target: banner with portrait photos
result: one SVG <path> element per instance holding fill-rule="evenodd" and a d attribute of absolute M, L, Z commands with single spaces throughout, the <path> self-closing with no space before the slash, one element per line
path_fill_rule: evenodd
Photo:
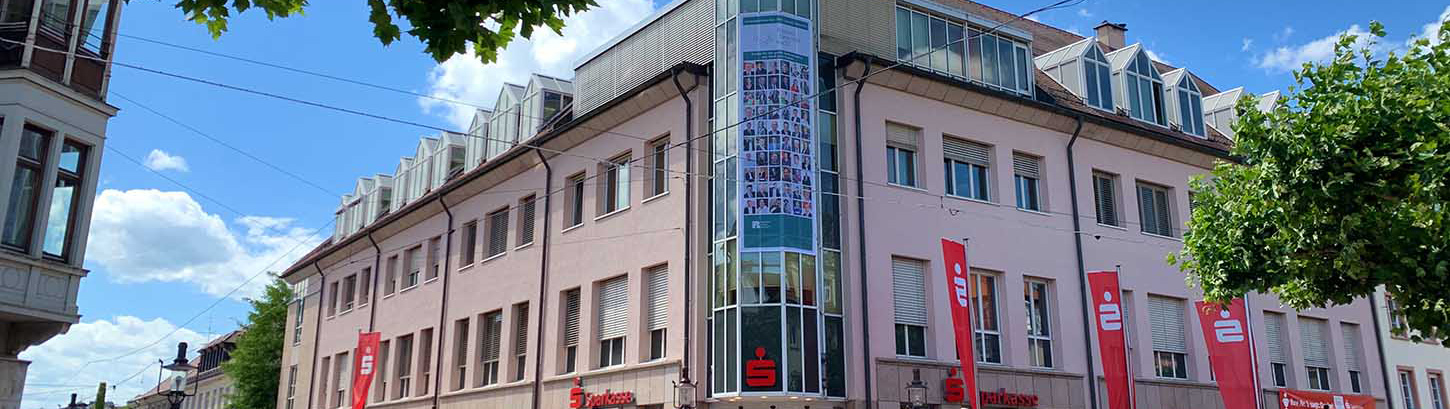
<path fill-rule="evenodd" d="M 814 195 L 817 189 L 815 166 L 815 100 L 811 96 L 817 83 L 815 66 L 814 37 L 810 20 L 787 12 L 742 13 L 740 34 L 741 70 L 741 117 L 745 121 L 739 126 L 741 214 L 743 223 L 741 250 L 787 250 L 815 254 L 815 216 L 818 209 Z"/>

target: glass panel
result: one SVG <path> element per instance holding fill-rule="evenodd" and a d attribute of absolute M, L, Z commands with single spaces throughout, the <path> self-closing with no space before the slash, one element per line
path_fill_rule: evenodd
<path fill-rule="evenodd" d="M 801 300 L 801 294 L 800 290 L 801 280 L 801 268 L 800 264 L 801 254 L 793 252 L 786 252 L 784 268 L 785 270 L 785 278 L 784 283 L 785 287 L 785 301 L 789 304 L 800 304 Z"/>
<path fill-rule="evenodd" d="M 756 304 L 761 302 L 761 298 L 759 294 L 761 284 L 760 281 L 760 260 L 761 254 L 754 252 L 748 252 L 743 254 L 740 262 L 740 291 L 739 295 L 741 304 Z"/>
<path fill-rule="evenodd" d="M 796 4 L 795 0 L 783 0 L 782 5 L 782 12 L 793 14 L 797 13 L 796 8 Z"/>
<path fill-rule="evenodd" d="M 1124 76 L 1127 87 L 1127 93 L 1131 109 L 1131 115 L 1136 118 L 1143 119 L 1142 95 L 1139 90 L 1139 81 L 1136 77 L 1129 75 Z"/>
<path fill-rule="evenodd" d="M 979 166 L 971 166 L 973 173 L 973 185 L 975 188 L 975 193 L 974 198 L 981 200 L 990 200 L 989 189 L 989 181 L 987 173 L 987 168 Z"/>
<path fill-rule="evenodd" d="M 1090 64 L 1093 65 L 1097 65 L 1098 83 L 1101 89 L 1102 104 L 1100 106 L 1110 110 L 1114 110 L 1114 95 L 1111 90 L 1110 71 L 1105 65 Z"/>
<path fill-rule="evenodd" d="M 820 150 L 817 154 L 819 161 L 820 169 L 826 171 L 837 171 L 836 133 L 837 129 L 836 118 L 835 114 L 824 113 L 820 113 L 818 123 L 818 139 L 821 145 Z"/>
<path fill-rule="evenodd" d="M 997 66 L 998 66 L 997 56 L 998 44 L 996 37 L 989 35 L 981 35 L 981 54 L 982 80 L 989 84 L 998 84 Z"/>
<path fill-rule="evenodd" d="M 982 64 L 983 57 L 981 51 L 983 47 L 983 40 L 980 32 L 974 29 L 968 29 L 967 67 L 969 71 L 969 77 L 974 80 L 983 81 Z"/>
<path fill-rule="evenodd" d="M 786 307 L 786 346 L 787 350 L 786 361 L 786 382 L 787 390 L 793 392 L 801 392 L 804 388 L 804 362 L 803 346 L 802 309 L 798 307 Z M 813 338 L 810 342 L 816 342 Z"/>
<path fill-rule="evenodd" d="M 41 27 L 63 33 L 67 33 L 70 22 L 71 0 L 44 0 L 41 9 Z"/>
<path fill-rule="evenodd" d="M 801 304 L 808 306 L 812 306 L 816 305 L 817 271 L 816 260 L 815 256 L 809 255 L 801 255 L 801 271 L 802 275 L 801 280 Z"/>
<path fill-rule="evenodd" d="M 930 19 L 931 38 L 931 50 L 930 64 L 933 69 L 943 71 L 947 70 L 947 52 L 945 49 L 947 42 L 946 21 L 936 18 Z"/>
<path fill-rule="evenodd" d="M 930 48 L 930 33 L 928 17 L 924 14 L 912 12 L 912 31 L 913 51 L 909 59 L 912 64 L 923 65 L 928 65 L 927 55 Z"/>
<path fill-rule="evenodd" d="M 19 157 L 32 160 L 38 162 L 43 161 L 48 145 L 49 135 L 35 129 L 27 127 L 22 131 L 20 145 L 18 153 Z"/>
<path fill-rule="evenodd" d="M 716 311 L 713 315 L 712 325 L 711 327 L 713 343 L 712 344 L 712 362 L 716 372 L 712 375 L 711 392 L 714 393 L 726 392 L 725 380 L 732 376 L 724 369 L 727 365 L 726 356 L 727 345 L 726 338 L 728 337 L 733 338 L 734 333 L 727 331 L 725 327 L 726 321 L 725 316 L 729 311 Z"/>
<path fill-rule="evenodd" d="M 766 252 L 759 255 L 760 259 L 761 295 L 760 303 L 770 303 L 772 304 L 781 302 L 781 284 L 783 270 L 782 259 L 782 253 L 778 252 Z"/>
<path fill-rule="evenodd" d="M 947 28 L 948 53 L 947 60 L 947 71 L 953 75 L 961 77 L 965 77 L 964 66 L 964 61 L 966 45 L 963 36 L 963 29 L 961 25 L 953 24 L 949 24 Z"/>
<path fill-rule="evenodd" d="M 3 244 L 24 248 L 29 248 L 31 228 L 34 218 L 34 209 L 36 196 L 39 190 L 40 172 L 29 167 L 17 166 L 14 173 L 8 207 L 9 210 L 5 217 L 5 223 L 3 237 Z"/>
<path fill-rule="evenodd" d="M 740 358 L 745 369 L 747 382 L 743 389 L 744 391 L 755 392 L 778 391 L 782 390 L 781 380 L 783 379 L 781 369 L 784 365 L 781 354 L 782 336 L 781 307 L 775 306 L 741 307 L 741 346 L 744 351 Z M 768 385 L 750 386 L 750 373 L 755 371 L 774 372 L 776 382 Z"/>
<path fill-rule="evenodd" d="M 780 10 L 779 0 L 761 0 L 760 11 L 776 11 Z"/>
<path fill-rule="evenodd" d="M 999 74 L 1001 81 L 997 85 L 1009 89 L 1014 89 L 1016 84 L 1016 69 L 1014 68 L 1013 43 L 1004 39 L 999 39 L 998 44 Z"/>
<path fill-rule="evenodd" d="M 829 316 L 824 318 L 825 334 L 824 338 L 825 354 L 824 365 L 825 372 L 824 376 L 827 396 L 846 397 L 846 379 L 844 341 L 844 332 L 842 318 Z"/>
<path fill-rule="evenodd" d="M 815 393 L 820 392 L 820 378 L 819 367 L 821 359 L 820 352 L 820 339 L 818 329 L 818 312 L 814 309 L 805 309 L 802 318 L 804 326 L 804 357 L 803 361 L 804 367 L 804 392 Z"/>
<path fill-rule="evenodd" d="M 81 33 L 84 37 L 83 42 L 86 48 L 99 54 L 101 41 L 104 34 L 106 16 L 109 14 L 109 8 L 110 0 L 88 0 L 82 15 L 82 22 Z"/>
<path fill-rule="evenodd" d="M 33 9 L 33 0 L 12 0 L 2 9 L 0 9 L 0 22 L 28 22 L 30 16 Z"/>
<path fill-rule="evenodd" d="M 735 335 L 739 333 L 739 313 L 738 309 L 732 309 L 726 316 L 726 330 L 728 335 L 726 344 L 727 364 L 724 372 L 728 375 L 726 383 L 728 391 L 739 391 L 740 366 L 738 364 L 740 355 L 739 344 L 739 338 Z"/>
<path fill-rule="evenodd" d="M 841 253 L 838 251 L 828 251 L 822 251 L 822 269 L 824 290 L 823 301 L 824 312 L 828 314 L 843 314 L 841 278 Z"/>
<path fill-rule="evenodd" d="M 1099 97 L 1099 92 L 1096 73 L 1097 65 L 1092 63 L 1084 62 L 1083 64 L 1085 81 L 1084 86 L 1088 101 L 1091 106 L 1102 107 Z"/>
<path fill-rule="evenodd" d="M 56 256 L 68 256 L 69 238 L 68 232 L 71 227 L 71 216 L 73 212 L 74 196 L 79 185 L 78 181 L 66 178 L 57 178 L 56 186 L 52 193 L 48 219 L 44 239 L 44 252 Z"/>
<path fill-rule="evenodd" d="M 1023 92 L 1030 92 L 1029 84 L 1031 79 L 1030 74 L 1031 69 L 1027 57 L 1026 48 L 1020 47 L 1015 48 L 1017 79 L 1017 83 L 1016 88 Z"/>

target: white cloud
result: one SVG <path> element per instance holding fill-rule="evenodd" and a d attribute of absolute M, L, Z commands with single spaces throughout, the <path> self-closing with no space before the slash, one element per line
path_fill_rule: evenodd
<path fill-rule="evenodd" d="M 113 278 L 122 282 L 142 282 L 155 281 L 192 283 L 208 294 L 220 297 L 259 271 L 276 271 L 286 267 L 321 241 L 311 230 L 293 226 L 293 219 L 253 216 L 245 216 L 232 221 L 244 231 L 238 235 L 216 214 L 208 213 L 186 193 L 151 190 L 121 190 L 107 189 L 98 194 L 92 218 L 92 227 L 87 250 L 89 260 L 103 265 Z M 260 276 L 232 297 L 238 298 L 258 295 L 270 280 Z"/>
<path fill-rule="evenodd" d="M 1445 10 L 1441 13 L 1436 21 L 1425 24 L 1422 28 L 1422 32 L 1406 41 L 1407 46 L 1413 45 L 1414 41 L 1420 38 L 1424 38 L 1429 39 L 1432 46 L 1440 42 L 1438 35 L 1439 29 L 1443 23 L 1450 20 L 1450 6 L 1447 6 Z"/>
<path fill-rule="evenodd" d="M 1090 18 L 1094 16 L 1094 14 L 1084 8 L 1080 8 L 1077 13 L 1080 17 L 1086 18 Z"/>
<path fill-rule="evenodd" d="M 481 63 L 472 53 L 456 56 L 437 66 L 430 72 L 428 93 L 435 97 L 468 102 L 483 106 L 493 105 L 503 81 L 524 85 L 532 72 L 564 78 L 572 78 L 573 66 L 576 59 L 596 48 L 649 15 L 653 8 L 649 0 L 612 0 L 599 3 L 599 7 L 566 18 L 562 36 L 548 29 L 536 29 L 531 40 L 517 39 L 499 54 L 496 62 L 486 65 Z M 419 102 L 425 112 L 446 118 L 458 129 L 466 129 L 475 111 L 473 107 L 421 98 Z"/>
<path fill-rule="evenodd" d="M 1277 43 L 1281 43 L 1287 40 L 1291 36 L 1296 32 L 1291 26 L 1285 26 L 1280 32 L 1273 35 L 1273 40 Z"/>
<path fill-rule="evenodd" d="M 1161 55 L 1157 53 L 1152 50 L 1145 47 L 1144 50 L 1150 59 L 1166 64 L 1173 65 L 1173 63 L 1165 58 L 1166 54 Z"/>
<path fill-rule="evenodd" d="M 1313 62 L 1320 63 L 1328 61 L 1334 56 L 1334 48 L 1342 35 L 1357 35 L 1356 47 L 1368 45 L 1373 37 L 1371 33 L 1357 25 L 1353 25 L 1348 29 L 1298 46 L 1282 46 L 1262 54 L 1252 59 L 1254 65 L 1267 71 L 1279 71 L 1284 72 L 1298 70 L 1304 63 Z M 1288 32 L 1292 33 L 1292 29 L 1286 28 Z"/>
<path fill-rule="evenodd" d="M 188 172 L 189 168 L 186 159 L 179 155 L 172 155 L 158 149 L 153 149 L 147 156 L 144 162 L 145 166 L 154 171 L 176 170 L 182 172 Z"/>
<path fill-rule="evenodd" d="M 1242 38 L 1242 44 L 1241 51 L 1249 51 L 1252 47 L 1254 40 L 1249 38 Z"/>
<path fill-rule="evenodd" d="M 132 316 L 118 316 L 111 320 L 96 320 L 72 325 L 67 333 L 56 337 L 40 345 L 31 347 L 19 355 L 21 359 L 33 361 L 28 371 L 23 399 L 25 409 L 49 409 L 68 403 L 70 393 L 78 393 L 85 402 L 93 399 L 98 382 L 120 382 L 123 378 L 139 372 L 140 374 L 125 382 L 111 385 L 115 388 L 107 391 L 107 400 L 120 404 L 156 386 L 156 362 L 159 358 L 174 356 L 177 342 L 189 342 L 192 352 L 207 341 L 203 335 L 185 328 L 178 329 L 175 325 L 162 318 L 147 320 Z"/>

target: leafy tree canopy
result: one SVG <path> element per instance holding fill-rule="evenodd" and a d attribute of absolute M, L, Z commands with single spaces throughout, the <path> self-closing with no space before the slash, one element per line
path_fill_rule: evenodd
<path fill-rule="evenodd" d="M 276 407 L 287 318 L 288 308 L 293 296 L 290 286 L 283 280 L 277 279 L 267 287 L 261 299 L 248 300 L 253 310 L 249 313 L 244 335 L 240 336 L 229 360 L 222 363 L 222 369 L 234 383 L 232 395 L 228 396 L 227 407 L 231 409 L 268 409 Z"/>
<path fill-rule="evenodd" d="M 546 27 L 561 35 L 565 17 L 598 6 L 593 0 L 367 0 L 374 36 L 387 46 L 400 38 L 402 30 L 394 19 L 407 19 L 407 33 L 425 44 L 425 51 L 440 63 L 454 55 L 467 53 L 470 46 L 477 57 L 486 63 L 495 61 L 498 54 L 517 35 L 530 39 L 536 27 Z M 183 11 L 190 20 L 205 25 L 215 39 L 228 30 L 228 22 L 234 12 L 239 14 L 254 9 L 261 9 L 269 19 L 284 18 L 303 13 L 309 0 L 179 0 L 174 6 Z"/>
<path fill-rule="evenodd" d="M 1189 283 L 1201 285 L 1207 299 L 1223 301 L 1252 292 L 1271 292 L 1292 308 L 1306 308 L 1349 303 L 1354 299 L 1373 295 L 1380 285 L 1402 306 L 1410 328 L 1429 335 L 1436 328 L 1450 328 L 1450 229 L 1446 216 L 1450 199 L 1450 57 L 1450 22 L 1440 27 L 1437 41 L 1419 39 L 1400 55 L 1379 52 L 1384 26 L 1374 21 L 1368 40 L 1346 35 L 1337 42 L 1334 59 L 1326 64 L 1307 64 L 1294 75 L 1296 83 L 1271 111 L 1259 111 L 1248 97 L 1239 102 L 1233 152 L 1243 163 L 1217 165 L 1209 177 L 1194 180 L 1195 204 L 1182 252 L 1168 259 L 1189 273 Z"/>

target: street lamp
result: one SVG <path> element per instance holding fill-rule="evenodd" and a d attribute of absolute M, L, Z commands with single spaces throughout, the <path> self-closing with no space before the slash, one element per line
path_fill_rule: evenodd
<path fill-rule="evenodd" d="M 906 392 L 907 400 L 911 408 L 916 409 L 921 409 L 926 407 L 926 403 L 927 385 L 920 379 L 920 369 L 913 369 L 913 381 L 905 388 Z"/>
<path fill-rule="evenodd" d="M 675 389 L 674 404 L 675 409 L 693 409 L 696 398 L 696 384 L 687 377 L 689 376 L 685 376 L 679 381 L 675 382 L 674 387 Z"/>
<path fill-rule="evenodd" d="M 185 390 L 187 385 L 186 379 L 189 373 L 197 368 L 190 364 L 186 358 L 187 342 L 179 342 L 177 356 L 173 362 L 162 366 L 162 369 L 170 371 L 172 375 L 169 388 L 160 394 L 164 396 L 171 409 L 179 409 L 182 403 L 187 397 L 194 396 L 194 394 L 187 394 Z"/>

